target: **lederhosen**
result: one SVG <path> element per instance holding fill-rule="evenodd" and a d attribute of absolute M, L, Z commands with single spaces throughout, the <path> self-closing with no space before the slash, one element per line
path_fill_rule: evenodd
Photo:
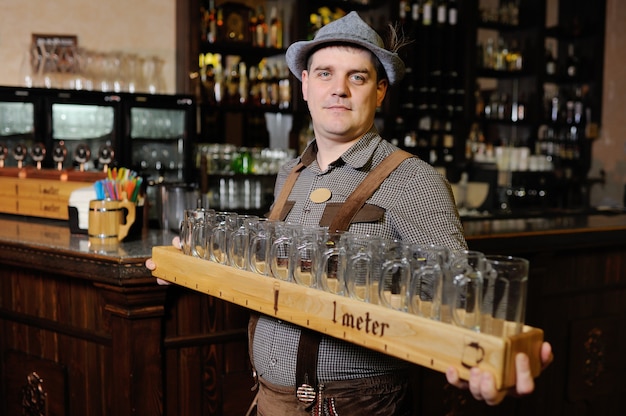
<path fill-rule="evenodd" d="M 341 395 L 346 390 L 362 389 L 365 394 L 370 380 L 350 380 L 346 383 L 333 383 L 327 386 L 319 384 L 316 373 L 319 347 L 322 334 L 302 327 L 298 350 L 296 369 L 296 395 L 299 401 L 306 404 L 312 415 L 338 414 L 334 408 L 334 400 L 327 400 L 324 396 Z M 330 222 L 329 231 L 347 231 L 352 221 L 364 205 L 366 200 L 379 188 L 381 184 L 397 167 L 401 162 L 414 155 L 402 150 L 397 150 L 388 156 L 374 169 L 366 177 L 345 201 Z M 286 180 L 280 193 L 275 202 L 269 215 L 269 219 L 284 219 L 288 213 L 287 200 L 304 165 L 300 161 L 291 171 Z M 249 329 L 250 339 L 250 355 L 252 358 L 252 341 L 258 318 L 258 314 L 251 314 Z M 394 383 L 396 376 L 381 377 L 379 381 L 385 383 Z M 361 407 L 359 410 L 366 412 L 361 414 L 374 414 Z"/>

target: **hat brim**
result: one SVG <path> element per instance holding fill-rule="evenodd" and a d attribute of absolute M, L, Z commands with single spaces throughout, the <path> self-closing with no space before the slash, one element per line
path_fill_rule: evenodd
<path fill-rule="evenodd" d="M 309 41 L 298 41 L 289 46 L 286 52 L 286 61 L 289 68 L 296 78 L 301 81 L 302 79 L 302 71 L 306 69 L 309 56 L 316 50 L 326 44 L 341 44 L 354 45 L 363 48 L 372 52 L 381 63 L 385 71 L 390 84 L 394 85 L 403 78 L 405 71 L 405 67 L 404 63 L 398 54 L 372 44 L 372 43 L 358 37 L 344 34 L 341 38 L 334 36 L 321 36 Z"/>

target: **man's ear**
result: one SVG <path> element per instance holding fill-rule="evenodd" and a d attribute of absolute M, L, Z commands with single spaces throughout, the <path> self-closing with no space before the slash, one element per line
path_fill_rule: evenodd
<path fill-rule="evenodd" d="M 378 81 L 377 88 L 377 107 L 381 106 L 386 94 L 389 84 L 387 79 L 382 79 Z"/>
<path fill-rule="evenodd" d="M 308 101 L 308 81 L 307 83 L 308 77 L 308 72 L 307 70 L 303 70 L 301 75 L 302 83 L 302 87 L 301 85 L 302 91 L 302 96 L 304 101 Z"/>

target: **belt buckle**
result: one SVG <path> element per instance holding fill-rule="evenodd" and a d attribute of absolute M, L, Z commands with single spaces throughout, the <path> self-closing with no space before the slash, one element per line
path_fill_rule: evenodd
<path fill-rule="evenodd" d="M 316 393 L 315 388 L 308 384 L 304 383 L 297 388 L 297 393 L 296 393 L 298 400 L 306 404 L 310 404 L 314 402 L 316 397 Z"/>

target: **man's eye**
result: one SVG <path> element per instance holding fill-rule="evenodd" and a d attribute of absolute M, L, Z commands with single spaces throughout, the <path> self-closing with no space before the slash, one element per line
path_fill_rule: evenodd
<path fill-rule="evenodd" d="M 353 81 L 360 84 L 365 82 L 367 78 L 361 75 L 356 74 L 352 76 Z"/>

